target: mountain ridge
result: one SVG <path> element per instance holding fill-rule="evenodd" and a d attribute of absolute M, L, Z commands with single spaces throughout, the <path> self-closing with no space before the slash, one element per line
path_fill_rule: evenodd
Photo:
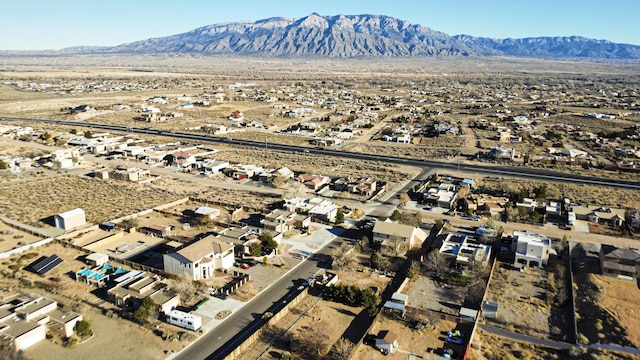
<path fill-rule="evenodd" d="M 203 26 L 181 34 L 146 39 L 108 47 L 103 46 L 95 47 L 78 46 L 59 50 L 63 54 L 105 53 L 109 54 L 128 53 L 139 54 L 162 53 L 185 53 L 209 55 L 239 55 L 273 57 L 306 57 L 351 58 L 449 56 L 505 56 L 561 59 L 566 58 L 606 60 L 640 60 L 640 46 L 574 36 L 511 38 L 497 39 L 467 35 L 449 35 L 422 25 L 383 15 L 340 15 L 322 16 L 316 13 L 300 18 L 275 17 L 254 21 L 227 22 Z"/>

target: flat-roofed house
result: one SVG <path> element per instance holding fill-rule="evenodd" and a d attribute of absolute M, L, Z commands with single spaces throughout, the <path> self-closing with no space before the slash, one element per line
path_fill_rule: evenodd
<path fill-rule="evenodd" d="M 513 234 L 514 243 L 516 244 L 514 267 L 518 268 L 529 267 L 534 267 L 541 268 L 547 265 L 550 252 L 552 252 L 550 239 L 543 235 L 538 234 L 525 231 L 514 231 Z"/>

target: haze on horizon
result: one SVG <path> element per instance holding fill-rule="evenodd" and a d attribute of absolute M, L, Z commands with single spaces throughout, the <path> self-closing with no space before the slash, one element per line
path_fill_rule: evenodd
<path fill-rule="evenodd" d="M 632 0 L 605 1 L 601 0 L 543 0 L 532 2 L 489 0 L 455 0 L 446 2 L 434 0 L 399 0 L 392 2 L 381 0 L 356 0 L 350 1 L 328 0 L 321 3 L 288 0 L 268 2 L 256 0 L 246 0 L 242 2 L 225 2 L 198 0 L 179 2 L 160 0 L 89 2 L 78 0 L 63 0 L 54 2 L 42 0 L 26 0 L 6 2 L 0 15 L 0 50 L 58 50 L 66 47 L 83 46 L 112 46 L 145 39 L 179 34 L 204 26 L 220 23 L 242 21 L 254 21 L 274 17 L 301 18 L 315 12 L 323 16 L 372 14 L 390 16 L 452 35 L 464 34 L 481 37 L 502 38 L 516 38 L 550 36 L 579 36 L 621 43 L 640 45 L 640 23 L 636 18 L 637 1 Z"/>

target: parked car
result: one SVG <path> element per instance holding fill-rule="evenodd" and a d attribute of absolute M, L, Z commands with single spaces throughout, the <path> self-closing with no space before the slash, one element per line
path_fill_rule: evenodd
<path fill-rule="evenodd" d="M 222 300 L 226 300 L 229 296 L 229 295 L 223 292 L 216 292 L 218 293 L 214 296 Z"/>
<path fill-rule="evenodd" d="M 216 296 L 217 292 L 217 289 L 216 288 L 210 287 L 209 289 L 211 297 L 212 296 Z"/>
<path fill-rule="evenodd" d="M 366 345 L 372 346 L 375 346 L 375 343 L 376 335 L 372 334 L 368 334 L 364 337 L 363 342 Z"/>
<path fill-rule="evenodd" d="M 461 337 L 447 336 L 445 339 L 446 342 L 458 344 L 463 344 L 463 340 Z"/>
<path fill-rule="evenodd" d="M 474 221 L 478 221 L 481 219 L 475 216 L 471 216 L 467 218 L 470 220 Z"/>
<path fill-rule="evenodd" d="M 250 265 L 246 263 L 243 263 L 239 265 L 239 268 L 244 269 L 250 269 L 251 267 Z"/>
<path fill-rule="evenodd" d="M 462 337 L 465 335 L 459 330 L 456 329 L 448 331 L 447 335 L 453 337 Z"/>

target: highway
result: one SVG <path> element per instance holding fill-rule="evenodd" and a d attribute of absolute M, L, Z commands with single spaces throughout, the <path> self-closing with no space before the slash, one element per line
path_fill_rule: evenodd
<path fill-rule="evenodd" d="M 298 287 L 302 284 L 303 280 L 309 277 L 321 269 L 326 269 L 330 264 L 330 255 L 334 248 L 347 241 L 345 238 L 338 237 L 324 246 L 318 252 L 289 271 L 268 288 L 262 291 L 239 311 L 229 316 L 222 324 L 205 334 L 201 338 L 179 353 L 174 359 L 184 360 L 199 359 L 222 359 L 234 349 L 245 339 L 247 335 L 252 333 L 264 324 L 261 315 L 268 311 L 275 313 L 285 305 L 287 300 L 296 296 L 299 292 Z"/>
<path fill-rule="evenodd" d="M 148 128 L 138 128 L 82 122 L 36 119 L 1 117 L 0 121 L 18 121 L 71 126 L 81 126 L 96 129 L 171 137 L 177 139 L 196 142 L 213 143 L 223 143 L 229 145 L 246 146 L 294 152 L 304 151 L 313 154 L 345 158 L 387 162 L 397 164 L 403 164 L 421 167 L 457 170 L 466 172 L 505 177 L 525 178 L 533 180 L 615 187 L 634 190 L 640 190 L 640 182 L 626 180 L 595 177 L 564 173 L 543 169 L 502 165 L 469 164 L 442 160 L 416 159 L 349 152 L 322 148 L 302 148 L 298 146 L 234 139 L 226 137 L 215 137 L 201 134 L 156 130 Z"/>

